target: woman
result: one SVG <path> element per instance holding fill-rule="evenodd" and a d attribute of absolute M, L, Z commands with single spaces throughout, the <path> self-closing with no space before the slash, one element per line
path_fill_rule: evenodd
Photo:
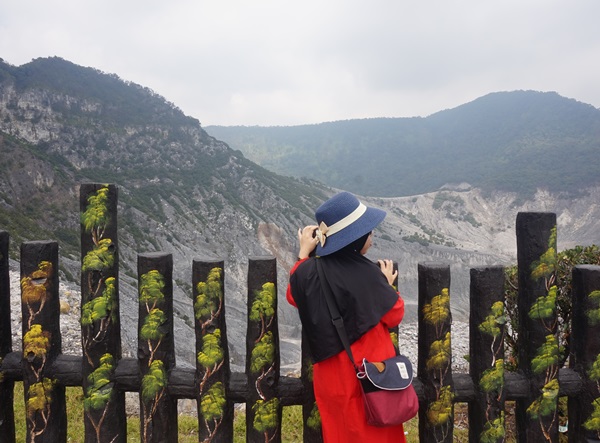
<path fill-rule="evenodd" d="M 287 300 L 298 309 L 300 318 L 313 360 L 313 380 L 315 396 L 321 417 L 324 443 L 373 442 L 405 442 L 403 426 L 376 427 L 367 425 L 359 384 L 353 364 L 345 351 L 333 324 L 319 281 L 316 260 L 320 261 L 343 319 L 355 361 L 359 364 L 365 358 L 370 361 L 380 361 L 396 355 L 388 329 L 399 324 L 404 314 L 404 302 L 391 285 L 397 275 L 390 260 L 378 260 L 379 266 L 363 256 L 372 245 L 372 230 L 385 218 L 385 211 L 365 206 L 351 193 L 343 192 L 334 196 L 319 207 L 315 213 L 317 224 L 298 230 L 300 248 L 298 260 L 290 272 Z M 309 257 L 316 249 L 316 257 Z"/>

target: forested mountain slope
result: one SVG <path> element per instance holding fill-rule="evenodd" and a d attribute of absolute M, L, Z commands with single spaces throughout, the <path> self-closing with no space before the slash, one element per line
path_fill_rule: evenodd
<path fill-rule="evenodd" d="M 562 97 L 553 92 L 516 91 L 493 93 L 453 109 L 441 111 L 425 118 L 378 118 L 286 127 L 205 127 L 208 133 L 226 142 L 234 149 L 239 149 L 250 159 L 273 171 L 290 176 L 314 178 L 331 186 L 370 196 L 401 196 L 421 194 L 434 191 L 447 184 L 468 183 L 485 191 L 515 192 L 529 199 L 539 187 L 552 192 L 567 192 L 575 194 L 580 190 L 600 183 L 600 176 L 597 172 L 600 161 L 600 110 L 586 104 Z"/>

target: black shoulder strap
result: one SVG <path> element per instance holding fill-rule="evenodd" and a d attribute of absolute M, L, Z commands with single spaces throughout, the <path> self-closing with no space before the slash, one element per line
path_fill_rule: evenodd
<path fill-rule="evenodd" d="M 321 259 L 317 257 L 316 259 L 316 263 L 318 274 L 332 320 L 340 339 L 355 369 L 358 373 L 359 369 L 354 360 L 349 341 L 341 315 L 340 315 L 338 307 L 333 296 L 332 290 L 323 270 Z"/>

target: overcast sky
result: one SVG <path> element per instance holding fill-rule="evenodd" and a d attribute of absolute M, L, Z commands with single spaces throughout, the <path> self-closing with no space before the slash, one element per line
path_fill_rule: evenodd
<path fill-rule="evenodd" d="M 557 92 L 562 95 L 600 108 L 600 0 L 521 0 L 487 1 L 323 0 L 317 1 L 249 0 L 159 0 L 0 0 L 0 58 L 13 65 L 21 65 L 39 57 L 58 56 L 82 66 L 89 66 L 150 88 L 206 125 L 295 125 L 357 118 L 425 116 L 464 104 L 491 92 L 525 89 Z"/>

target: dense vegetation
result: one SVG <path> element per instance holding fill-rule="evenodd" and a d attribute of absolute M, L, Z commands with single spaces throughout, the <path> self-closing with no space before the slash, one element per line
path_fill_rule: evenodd
<path fill-rule="evenodd" d="M 40 172 L 44 163 L 53 164 L 51 157 L 34 146 L 0 131 L 0 229 L 8 231 L 11 235 L 11 254 L 14 259 L 18 256 L 18 247 L 25 240 L 54 239 L 60 241 L 64 254 L 74 254 L 79 252 L 79 233 L 71 227 L 70 213 L 75 213 L 77 201 L 65 194 L 65 190 L 70 186 L 69 169 L 53 168 L 53 185 L 43 184 L 37 187 L 29 185 L 30 177 L 24 177 L 20 172 L 25 171 L 28 165 Z"/>
<path fill-rule="evenodd" d="M 67 94 L 73 97 L 85 97 L 89 102 L 84 104 L 94 103 L 98 113 L 102 113 L 104 118 L 119 126 L 159 122 L 163 124 L 198 124 L 198 120 L 185 116 L 178 108 L 150 89 L 121 79 L 116 74 L 106 74 L 96 69 L 79 66 L 58 57 L 36 59 L 20 67 L 16 67 L 0 61 L 0 81 L 14 80 L 17 91 L 21 93 L 34 89 L 44 89 L 48 96 L 47 104 L 57 111 L 67 111 L 72 116 L 83 115 L 80 102 L 67 103 L 53 102 L 51 98 L 55 94 Z"/>
<path fill-rule="evenodd" d="M 206 130 L 266 168 L 285 175 L 314 178 L 332 186 L 349 190 L 362 195 L 385 196 L 415 195 L 434 191 L 447 184 L 457 184 L 465 182 L 488 191 L 501 190 L 515 192 L 527 197 L 540 187 L 551 191 L 573 193 L 600 182 L 596 167 L 600 153 L 600 109 L 551 93 L 518 91 L 491 94 L 454 109 L 442 111 L 425 118 L 376 118 L 287 127 L 234 127 L 208 126 Z"/>

